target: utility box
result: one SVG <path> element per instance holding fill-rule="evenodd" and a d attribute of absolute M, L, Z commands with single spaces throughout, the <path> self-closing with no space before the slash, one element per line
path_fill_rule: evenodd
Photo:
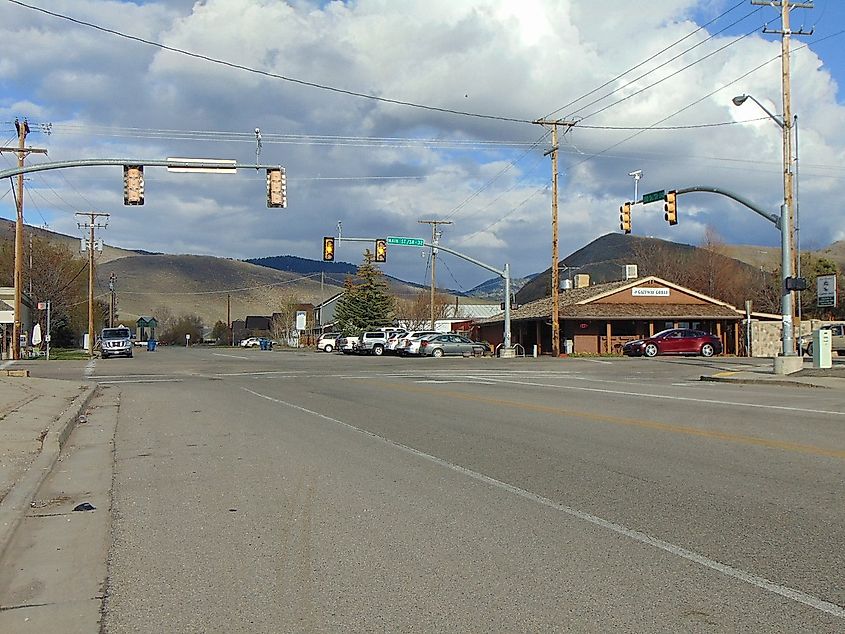
<path fill-rule="evenodd" d="M 812 344 L 813 348 L 813 367 L 817 369 L 832 368 L 832 332 L 828 329 L 820 329 L 813 332 L 812 336 L 813 340 Z"/>

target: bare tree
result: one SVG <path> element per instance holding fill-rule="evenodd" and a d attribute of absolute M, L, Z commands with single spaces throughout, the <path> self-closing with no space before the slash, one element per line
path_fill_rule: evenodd
<path fill-rule="evenodd" d="M 281 295 L 278 299 L 270 325 L 272 338 L 279 341 L 288 341 L 291 337 L 295 327 L 296 314 L 301 304 L 300 299 L 292 293 L 288 292 Z"/>
<path fill-rule="evenodd" d="M 409 330 L 417 330 L 429 328 L 431 318 L 431 297 L 429 291 L 421 291 L 411 299 L 396 299 L 396 310 L 397 318 L 404 323 Z M 434 315 L 436 320 L 445 319 L 451 304 L 447 295 L 440 293 L 435 293 Z"/>

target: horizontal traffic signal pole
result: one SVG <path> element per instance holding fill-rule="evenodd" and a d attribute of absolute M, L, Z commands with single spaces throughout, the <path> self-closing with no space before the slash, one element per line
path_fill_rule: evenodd
<path fill-rule="evenodd" d="M 715 193 L 729 198 L 743 205 L 773 223 L 777 228 L 781 228 L 781 216 L 770 213 L 744 197 L 740 195 L 720 187 L 706 186 L 695 186 L 674 190 L 677 195 L 699 192 Z"/>
<path fill-rule="evenodd" d="M 213 161 L 205 162 L 201 160 L 171 160 L 127 158 L 99 158 L 97 159 L 87 159 L 51 162 L 7 169 L 0 172 L 0 179 L 16 176 L 22 174 L 60 169 L 95 166 L 113 166 L 121 165 L 179 168 L 187 171 L 210 170 L 223 172 L 233 169 L 284 169 L 279 164 L 253 164 L 229 163 L 223 164 Z"/>

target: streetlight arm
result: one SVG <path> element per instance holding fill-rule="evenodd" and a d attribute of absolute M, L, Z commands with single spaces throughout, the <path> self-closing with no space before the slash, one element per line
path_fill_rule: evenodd
<path fill-rule="evenodd" d="M 735 105 L 741 105 L 747 99 L 749 99 L 756 103 L 782 130 L 786 127 L 784 120 L 780 117 L 774 114 L 752 95 L 743 95 L 733 100 Z"/>

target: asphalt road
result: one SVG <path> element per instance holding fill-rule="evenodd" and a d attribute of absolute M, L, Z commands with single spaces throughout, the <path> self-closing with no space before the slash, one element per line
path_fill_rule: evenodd
<path fill-rule="evenodd" d="M 653 632 L 768 631 L 842 632 L 845 628 L 845 395 L 835 391 L 700 382 L 697 377 L 756 363 L 740 359 L 401 359 L 251 350 L 166 348 L 127 359 L 50 365 L 50 372 L 83 374 L 92 380 L 120 387 L 115 456 L 112 545 L 104 620 L 104 632 L 501 631 Z"/>

